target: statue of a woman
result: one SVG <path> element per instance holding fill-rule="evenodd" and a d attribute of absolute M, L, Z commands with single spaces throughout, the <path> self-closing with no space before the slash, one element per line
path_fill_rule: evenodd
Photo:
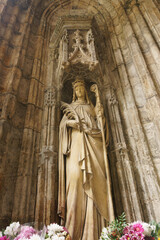
<path fill-rule="evenodd" d="M 106 179 L 106 175 L 103 150 L 102 135 L 98 119 L 96 114 L 99 110 L 93 106 L 88 97 L 84 81 L 78 76 L 73 83 L 73 100 L 71 104 L 66 104 L 65 113 L 60 124 L 59 147 L 59 177 L 58 212 L 62 220 L 71 235 L 72 240 L 98 240 L 102 229 L 107 221 L 113 220 L 113 216 L 110 216 L 110 212 L 107 199 L 108 199 L 108 195 Z M 104 129 L 106 124 L 103 118 Z"/>

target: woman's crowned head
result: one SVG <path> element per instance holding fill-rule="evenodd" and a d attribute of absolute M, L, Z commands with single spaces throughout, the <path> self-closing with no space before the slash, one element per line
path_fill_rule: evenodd
<path fill-rule="evenodd" d="M 72 102 L 75 102 L 77 99 L 78 98 L 76 92 L 78 87 L 79 89 L 79 87 L 82 88 L 83 86 L 85 93 L 85 101 L 88 103 L 90 103 L 87 92 L 85 86 L 85 82 L 82 78 L 81 76 L 76 76 L 76 78 L 74 82 L 72 83 L 73 89 L 73 98 Z"/>
<path fill-rule="evenodd" d="M 85 83 L 81 76 L 76 76 L 76 78 L 74 82 L 72 84 L 74 91 L 76 87 L 79 86 L 84 86 L 85 89 Z"/>

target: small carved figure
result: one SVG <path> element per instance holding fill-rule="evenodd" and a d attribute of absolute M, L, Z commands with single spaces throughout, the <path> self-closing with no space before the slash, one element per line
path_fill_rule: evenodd
<path fill-rule="evenodd" d="M 95 108 L 90 101 L 85 86 L 85 82 L 78 76 L 73 83 L 73 99 L 71 104 L 62 103 L 62 107 L 64 114 L 60 124 L 59 147 L 59 179 L 58 210 L 59 215 L 61 218 L 62 222 L 68 230 L 73 240 L 95 240 L 99 239 L 100 234 L 107 221 L 113 220 L 114 216 L 113 211 L 113 206 L 110 200 L 111 198 L 109 190 L 108 192 L 107 175 L 106 166 L 104 156 L 105 154 L 102 133 L 102 125 L 107 130 L 105 118 L 104 118 L 102 106 L 98 100 Z M 108 137 L 105 143 L 105 148 L 108 141 Z M 91 91 L 95 91 L 95 87 L 93 87 Z M 100 118 L 103 120 L 100 122 Z"/>

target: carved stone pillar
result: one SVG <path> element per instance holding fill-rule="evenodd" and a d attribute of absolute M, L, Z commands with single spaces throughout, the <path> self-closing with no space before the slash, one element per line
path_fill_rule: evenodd
<path fill-rule="evenodd" d="M 117 91 L 121 92 L 119 96 L 119 100 L 121 103 L 121 113 L 123 117 L 123 122 L 127 139 L 127 143 L 130 147 L 130 154 L 134 170 L 134 174 L 139 197 L 142 206 L 143 214 L 145 221 L 149 221 L 153 219 L 158 221 L 159 217 L 159 209 L 158 205 L 160 193 L 159 182 L 157 171 L 159 167 L 157 163 L 157 158 L 158 154 L 155 155 L 153 147 L 152 148 L 154 138 L 154 147 L 158 148 L 157 140 L 159 133 L 158 129 L 159 121 L 157 124 L 156 119 L 159 119 L 158 102 L 158 98 L 153 85 L 153 77 L 148 73 L 149 67 L 147 61 L 148 57 L 143 54 L 139 43 L 135 37 L 135 33 L 137 36 L 137 31 L 134 33 L 132 25 L 128 20 L 128 17 L 123 9 L 123 22 L 118 21 L 116 26 L 113 30 L 114 33 L 111 38 L 114 36 L 114 41 L 111 39 L 118 71 L 120 83 L 117 87 Z M 118 17 L 122 21 L 122 15 Z M 156 155 L 156 160 L 152 157 Z M 151 137 L 150 132 L 154 133 Z M 143 37 L 143 33 L 139 36 Z M 147 53 L 151 54 L 151 51 Z M 148 33 L 147 38 L 148 40 Z"/>
<path fill-rule="evenodd" d="M 111 85 L 106 88 L 106 95 L 110 121 L 112 135 L 113 141 L 111 148 L 111 161 L 110 165 L 111 165 L 112 178 L 114 193 L 115 203 L 117 211 L 125 211 L 128 221 L 132 221 L 134 219 L 142 219 L 142 212 L 140 206 L 137 192 L 136 183 L 134 177 L 131 163 L 129 159 L 129 154 L 126 143 L 123 131 L 123 127 L 122 124 L 119 110 L 118 103 L 114 89 Z M 123 206 L 121 206 L 121 201 Z M 132 189 L 132 191 L 129 190 Z M 120 196 L 118 196 L 121 195 L 121 199 Z M 120 212 L 117 213 L 120 214 Z M 117 178 L 118 175 L 118 180 Z"/>
<path fill-rule="evenodd" d="M 56 198 L 57 190 L 57 153 L 55 150 L 54 138 L 55 134 L 55 121 L 56 93 L 54 88 L 52 87 L 45 90 L 44 103 L 43 121 L 42 125 L 41 146 L 41 150 L 39 159 L 38 172 L 37 196 L 36 205 L 36 214 L 35 218 L 36 224 L 40 224 L 42 221 L 44 224 L 48 224 L 51 222 L 55 221 L 57 202 L 56 204 L 57 196 Z"/>

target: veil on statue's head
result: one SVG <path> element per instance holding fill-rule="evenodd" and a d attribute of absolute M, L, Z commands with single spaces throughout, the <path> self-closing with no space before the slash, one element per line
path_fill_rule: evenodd
<path fill-rule="evenodd" d="M 87 104 L 91 104 L 90 100 L 89 99 L 87 91 L 85 86 L 85 82 L 83 78 L 80 76 L 76 76 L 75 80 L 72 84 L 73 90 L 73 96 L 72 103 L 76 102 L 77 98 L 76 95 L 75 90 L 77 86 L 83 86 L 85 90 L 85 94 L 86 102 Z"/>

